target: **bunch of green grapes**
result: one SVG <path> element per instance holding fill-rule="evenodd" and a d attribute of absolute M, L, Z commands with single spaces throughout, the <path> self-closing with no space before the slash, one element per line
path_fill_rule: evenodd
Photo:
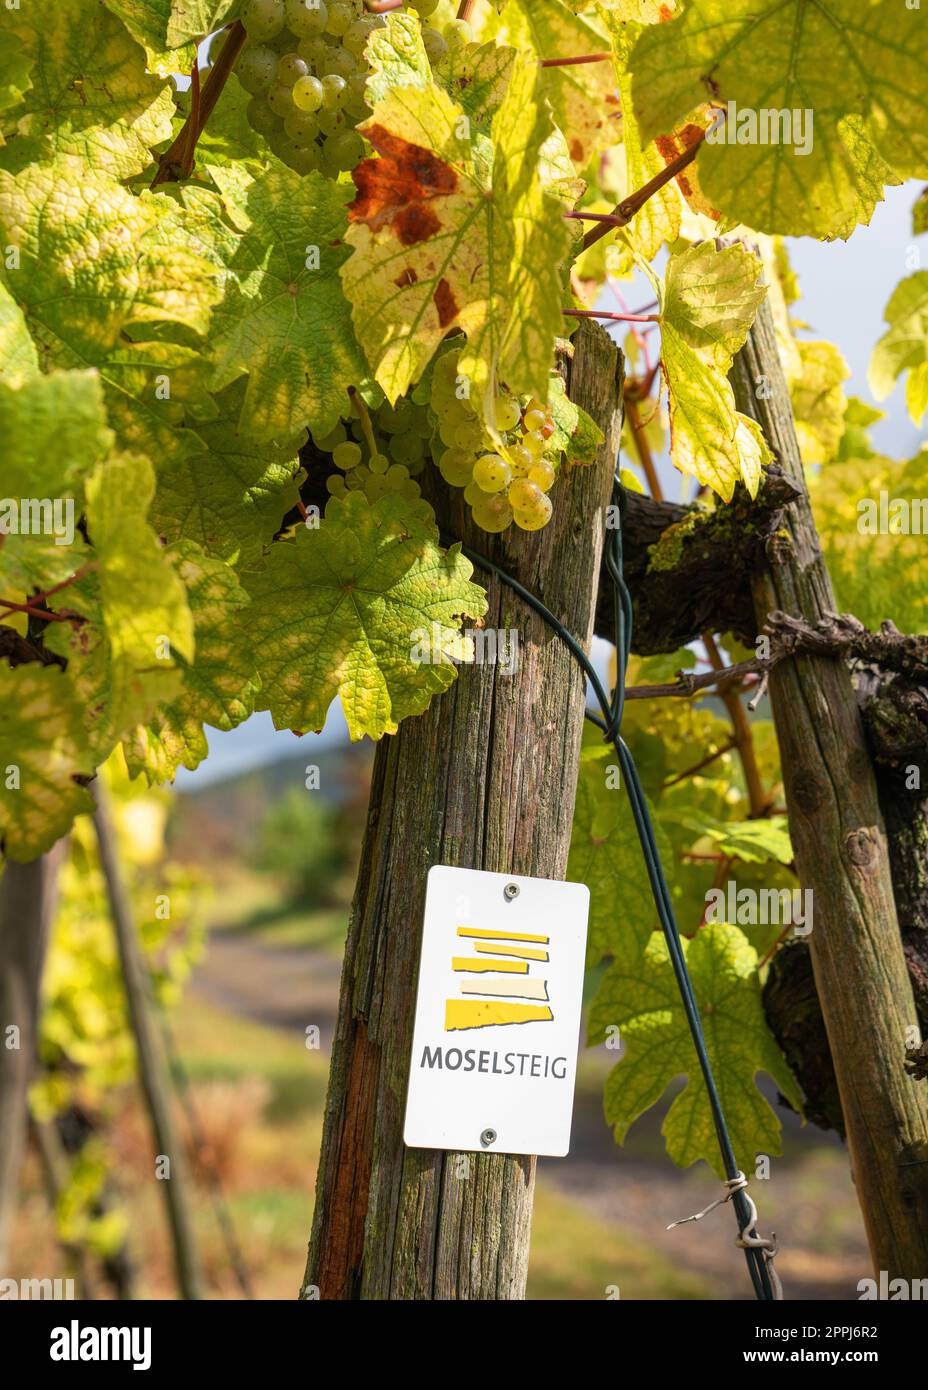
<path fill-rule="evenodd" d="M 362 490 L 371 503 L 393 493 L 414 502 L 421 498 L 421 489 L 415 478 L 426 465 L 433 426 L 427 408 L 416 405 L 410 398 L 401 398 L 394 407 L 386 403 L 370 413 L 363 407 L 356 407 L 353 414 L 341 422 L 326 436 L 314 436 L 314 442 L 319 449 L 331 455 L 336 470 L 326 479 L 327 491 L 340 499 L 351 491 Z M 422 514 L 433 519 L 433 511 L 427 502 L 421 501 Z"/>
<path fill-rule="evenodd" d="M 476 524 L 488 533 L 504 531 L 513 521 L 521 530 L 539 530 L 548 523 L 554 510 L 547 495 L 556 478 L 557 453 L 548 445 L 556 427 L 539 401 L 529 399 L 524 405 L 514 396 L 504 392 L 495 400 L 495 424 L 501 443 L 493 441 L 469 399 L 462 395 L 458 374 L 458 352 L 445 353 L 436 363 L 431 388 L 431 408 L 437 421 L 437 441 L 433 441 L 433 453 L 443 478 L 454 487 L 462 487 Z"/>
<path fill-rule="evenodd" d="M 387 23 L 386 16 L 371 14 L 360 0 L 248 0 L 241 18 L 250 39 L 235 67 L 239 81 L 252 98 L 247 109 L 249 124 L 266 139 L 273 152 L 299 174 L 319 171 L 332 178 L 355 168 L 365 155 L 365 143 L 355 127 L 372 112 L 366 101 L 366 83 L 371 69 L 364 55 L 371 32 Z M 454 20 L 443 33 L 426 26 L 423 31 L 424 44 L 433 64 L 441 60 L 449 46 L 466 44 L 472 37 L 468 26 Z M 425 21 L 437 10 L 440 0 L 407 0 L 406 7 Z"/>

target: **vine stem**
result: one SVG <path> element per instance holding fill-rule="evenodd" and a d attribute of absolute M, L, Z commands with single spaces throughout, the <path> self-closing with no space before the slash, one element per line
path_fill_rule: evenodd
<path fill-rule="evenodd" d="M 749 797 L 751 818 L 763 818 L 768 815 L 771 801 L 764 788 L 757 760 L 752 728 L 738 694 L 728 680 L 719 683 L 718 693 L 729 715 Z M 724 663 L 713 634 L 707 633 L 703 639 L 709 659 L 715 673 L 724 671 Z"/>
<path fill-rule="evenodd" d="M 655 314 L 644 315 L 591 310 L 567 309 L 562 312 L 568 316 L 624 322 L 660 322 L 660 316 Z"/>
<path fill-rule="evenodd" d="M 642 420 L 638 402 L 627 390 L 624 397 L 627 417 L 638 457 L 652 497 L 659 502 L 665 499 L 651 449 L 646 436 L 645 426 Z"/>
<path fill-rule="evenodd" d="M 239 20 L 226 27 L 226 37 L 220 53 L 200 91 L 198 69 L 195 84 L 192 80 L 193 107 L 183 127 L 169 148 L 161 156 L 151 187 L 189 177 L 193 169 L 196 146 L 222 91 L 247 40 L 246 30 Z"/>
<path fill-rule="evenodd" d="M 541 67 L 552 68 L 597 63 L 610 60 L 612 55 L 608 53 L 596 53 L 563 58 L 543 59 L 541 63 Z"/>
<path fill-rule="evenodd" d="M 702 131 L 692 146 L 666 166 L 664 170 L 622 201 L 611 215 L 612 221 L 601 221 L 586 233 L 583 243 L 583 250 L 587 249 L 607 234 L 611 226 L 620 227 L 626 225 L 650 198 L 694 161 L 705 138 L 706 131 Z"/>
<path fill-rule="evenodd" d="M 470 21 L 471 17 L 476 6 L 476 0 L 461 0 L 457 13 L 457 19 L 461 20 Z"/>

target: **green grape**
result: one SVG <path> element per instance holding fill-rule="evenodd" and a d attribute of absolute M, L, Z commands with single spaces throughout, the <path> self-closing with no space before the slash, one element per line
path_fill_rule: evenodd
<path fill-rule="evenodd" d="M 267 102 L 272 111 L 279 116 L 285 118 L 293 112 L 294 106 L 292 88 L 278 84 L 272 86 L 267 95 Z"/>
<path fill-rule="evenodd" d="M 284 121 L 284 127 L 287 137 L 295 144 L 304 148 L 314 141 L 318 133 L 318 123 L 313 115 L 296 110 Z"/>
<path fill-rule="evenodd" d="M 326 486 L 329 493 L 334 496 L 341 497 L 345 495 L 347 490 L 344 475 L 340 473 L 336 473 L 328 476 L 326 479 Z"/>
<path fill-rule="evenodd" d="M 512 478 L 512 470 L 506 461 L 498 454 L 485 454 L 476 461 L 473 474 L 474 480 L 485 493 L 494 493 L 502 491 L 508 487 Z"/>
<path fill-rule="evenodd" d="M 526 433 L 541 431 L 546 422 L 547 417 L 544 411 L 538 407 L 530 407 L 526 412 L 523 418 L 523 423 Z"/>
<path fill-rule="evenodd" d="M 446 482 L 455 487 L 465 487 L 473 480 L 475 460 L 474 456 L 462 450 L 451 448 L 443 453 L 438 464 L 441 475 Z"/>
<path fill-rule="evenodd" d="M 355 467 L 347 475 L 346 480 L 346 487 L 348 491 L 362 490 L 364 487 L 364 481 L 359 475 L 359 470 Z"/>
<path fill-rule="evenodd" d="M 378 501 L 389 494 L 390 489 L 385 476 L 377 474 L 372 475 L 365 488 L 365 492 L 369 502 L 373 503 Z"/>
<path fill-rule="evenodd" d="M 285 15 L 284 0 L 247 0 L 242 17 L 242 22 L 249 36 L 256 39 L 269 39 L 279 34 L 284 25 Z"/>
<path fill-rule="evenodd" d="M 475 481 L 471 481 L 464 489 L 463 494 L 465 501 L 472 506 L 486 500 L 488 496 L 479 486 Z"/>
<path fill-rule="evenodd" d="M 358 444 L 351 442 L 338 444 L 332 452 L 333 461 L 337 467 L 344 471 L 355 470 L 361 462 L 362 456 L 362 450 Z"/>
<path fill-rule="evenodd" d="M 328 11 L 324 0 L 285 0 L 286 24 L 293 33 L 299 36 L 322 32 L 326 26 L 328 18 Z"/>
<path fill-rule="evenodd" d="M 297 142 L 291 142 L 293 146 L 293 154 L 287 162 L 294 171 L 304 176 L 320 169 L 320 153 L 318 147 L 315 143 L 302 144 Z"/>
<path fill-rule="evenodd" d="M 421 436 L 411 431 L 394 435 L 391 444 L 391 456 L 401 464 L 405 464 L 415 460 L 421 458 L 424 451 L 424 442 Z"/>
<path fill-rule="evenodd" d="M 353 169 L 364 158 L 364 141 L 356 131 L 339 131 L 337 135 L 333 135 L 331 140 L 327 141 L 325 152 L 338 172 L 346 172 Z"/>
<path fill-rule="evenodd" d="M 320 131 L 327 136 L 333 136 L 345 127 L 345 117 L 342 111 L 323 108 L 318 115 L 318 120 Z"/>
<path fill-rule="evenodd" d="M 327 44 L 317 36 L 302 38 L 297 46 L 297 53 L 318 76 L 319 69 L 327 63 L 330 50 Z"/>
<path fill-rule="evenodd" d="M 439 431 L 439 437 L 442 443 L 449 447 L 458 447 L 457 442 L 457 432 L 459 427 L 458 422 L 444 418 L 440 420 Z"/>
<path fill-rule="evenodd" d="M 350 5 L 343 3 L 339 0 L 329 4 L 326 28 L 327 33 L 336 37 L 343 37 L 354 20 L 354 11 Z"/>
<path fill-rule="evenodd" d="M 362 55 L 372 28 L 367 18 L 353 21 L 343 36 L 343 45 L 347 51 L 357 58 Z"/>
<path fill-rule="evenodd" d="M 529 480 L 540 488 L 543 493 L 547 493 L 555 481 L 556 475 L 553 465 L 547 460 L 543 458 L 534 464 L 528 474 Z"/>
<path fill-rule="evenodd" d="M 245 112 L 249 123 L 255 131 L 269 139 L 279 128 L 279 118 L 270 108 L 266 100 L 260 97 L 253 97 L 249 102 Z"/>
<path fill-rule="evenodd" d="M 447 53 L 448 46 L 443 36 L 438 31 L 427 27 L 423 32 L 423 43 L 430 63 L 435 67 Z"/>
<path fill-rule="evenodd" d="M 508 489 L 508 500 L 516 512 L 528 512 L 533 511 L 541 507 L 544 495 L 538 486 L 526 478 L 518 478 L 511 483 Z"/>
<path fill-rule="evenodd" d="M 277 67 L 277 81 L 281 86 L 292 88 L 298 80 L 308 74 L 308 65 L 295 53 L 288 53 L 279 60 Z"/>
<path fill-rule="evenodd" d="M 474 41 L 474 34 L 471 26 L 466 20 L 456 19 L 446 24 L 443 31 L 443 37 L 449 49 L 459 49 Z"/>
<path fill-rule="evenodd" d="M 330 73 L 322 78 L 322 84 L 324 91 L 324 106 L 333 109 L 339 109 L 344 103 L 346 98 L 347 84 L 344 78 L 334 73 Z"/>
<path fill-rule="evenodd" d="M 344 424 L 339 423 L 327 435 L 319 436 L 313 435 L 313 441 L 317 448 L 325 452 L 332 453 L 337 445 L 346 441 L 347 433 Z"/>
<path fill-rule="evenodd" d="M 300 112 L 311 114 L 319 111 L 323 103 L 323 87 L 319 79 L 311 75 L 306 75 L 299 78 L 292 90 L 292 102 Z"/>
<path fill-rule="evenodd" d="M 269 47 L 248 45 L 240 58 L 235 70 L 241 86 L 251 95 L 257 95 L 266 91 L 274 80 L 277 66 L 277 56 Z"/>
<path fill-rule="evenodd" d="M 485 531 L 489 533 L 497 533 L 506 529 L 511 523 L 513 519 L 513 511 L 504 495 L 500 494 L 486 495 L 472 506 L 472 515 L 475 523 Z"/>
<path fill-rule="evenodd" d="M 549 522 L 553 512 L 553 508 L 549 498 L 541 494 L 543 505 L 537 511 L 527 512 L 514 508 L 514 518 L 517 526 L 521 529 L 528 531 L 533 531 L 541 529 Z"/>
<path fill-rule="evenodd" d="M 371 455 L 369 462 L 369 466 L 372 473 L 377 474 L 385 474 L 390 466 L 389 458 L 383 453 L 378 452 Z"/>
<path fill-rule="evenodd" d="M 522 445 L 532 453 L 536 458 L 540 458 L 544 452 L 545 442 L 543 435 L 540 432 L 536 431 L 527 433 L 523 436 Z"/>
<path fill-rule="evenodd" d="M 388 473 L 384 475 L 389 491 L 399 494 L 410 480 L 409 470 L 401 465 L 394 464 L 389 468 Z"/>
<path fill-rule="evenodd" d="M 353 76 L 357 75 L 358 67 L 355 58 L 343 48 L 329 49 L 324 62 L 325 75 L 331 74 L 340 76 L 347 81 Z"/>
<path fill-rule="evenodd" d="M 502 395 L 496 398 L 494 409 L 496 428 L 502 432 L 507 432 L 515 428 L 521 418 L 521 411 L 517 401 L 511 396 Z"/>
<path fill-rule="evenodd" d="M 454 437 L 454 442 L 457 447 L 474 451 L 479 450 L 486 440 L 485 433 L 480 423 L 474 417 L 467 418 L 461 423 L 455 426 Z"/>
<path fill-rule="evenodd" d="M 508 447 L 507 456 L 515 477 L 527 476 L 529 472 L 538 462 L 537 456 L 522 444 L 516 444 Z"/>
<path fill-rule="evenodd" d="M 423 20 L 430 18 L 439 7 L 440 0 L 409 0 L 410 8 L 414 10 L 419 16 Z"/>
<path fill-rule="evenodd" d="M 408 500 L 413 500 L 421 497 L 421 489 L 417 483 L 412 479 L 405 483 L 399 491 L 399 495 Z"/>

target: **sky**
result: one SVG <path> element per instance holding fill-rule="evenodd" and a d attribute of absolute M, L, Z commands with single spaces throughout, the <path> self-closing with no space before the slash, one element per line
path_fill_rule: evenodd
<path fill-rule="evenodd" d="M 928 259 L 928 242 L 911 234 L 911 209 L 921 187 L 913 182 L 886 190 L 886 200 L 878 206 L 868 227 L 858 227 L 847 242 L 820 243 L 811 238 L 789 239 L 790 260 L 799 279 L 802 296 L 792 307 L 792 315 L 808 325 L 807 338 L 824 338 L 839 345 L 853 373 L 844 390 L 886 411 L 886 418 L 871 431 L 875 447 L 894 458 L 912 457 L 922 433 L 912 424 L 904 405 L 904 388 L 900 385 L 886 402 L 875 402 L 867 384 L 867 366 L 872 349 L 884 330 L 884 308 L 898 281 L 920 267 L 915 258 L 919 251 Z M 194 774 L 180 769 L 177 787 L 202 786 L 299 751 L 311 761 L 313 748 L 341 744 L 349 737 L 338 701 L 333 703 L 322 735 L 305 735 L 299 742 L 290 731 L 275 731 L 268 713 L 260 713 L 230 732 L 208 730 L 209 757 Z M 665 458 L 660 471 L 670 484 L 669 495 L 677 496 L 679 476 Z M 608 659 L 609 647 L 597 639 L 594 645 L 594 661 L 602 671 Z"/>

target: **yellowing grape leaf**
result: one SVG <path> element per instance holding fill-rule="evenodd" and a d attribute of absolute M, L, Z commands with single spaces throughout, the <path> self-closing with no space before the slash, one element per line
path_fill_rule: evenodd
<path fill-rule="evenodd" d="M 586 883 L 591 893 L 587 950 L 588 965 L 592 967 L 608 955 L 632 963 L 641 956 L 658 921 L 650 885 L 626 790 L 614 750 L 604 747 L 601 737 L 591 733 L 585 742 L 579 775 L 567 872 L 569 880 Z M 665 868 L 672 869 L 669 844 L 659 827 L 655 828 Z"/>
<path fill-rule="evenodd" d="M 771 458 L 758 424 L 736 411 L 733 392 L 727 377 L 733 357 L 744 342 L 765 291 L 757 282 L 762 268 L 758 259 L 738 244 L 719 251 L 707 241 L 670 258 L 664 281 L 660 318 L 662 338 L 661 367 L 669 389 L 672 462 L 683 472 L 691 474 L 729 502 L 737 482 L 742 480 L 752 497 L 757 493 L 763 468 Z"/>
<path fill-rule="evenodd" d="M 826 341 L 798 341 L 797 346 L 801 374 L 789 382 L 798 442 L 802 458 L 805 464 L 827 464 L 835 458 L 844 431 L 844 417 L 847 401 L 842 385 L 852 374 L 838 347 Z"/>
<path fill-rule="evenodd" d="M 231 260 L 226 296 L 215 311 L 212 344 L 214 360 L 213 388 L 219 389 L 247 373 L 248 383 L 238 427 L 243 438 L 286 441 L 305 426 L 321 436 L 330 431 L 347 408 L 347 387 L 360 384 L 367 374 L 338 274 L 348 254 L 344 244 L 348 190 L 315 173 L 302 177 L 280 165 L 242 188 L 224 169 L 210 168 L 232 220 L 243 236 Z"/>
<path fill-rule="evenodd" d="M 258 683 L 247 623 L 237 616 L 250 600 L 232 570 L 221 561 L 205 556 L 197 545 L 185 539 L 165 552 L 181 578 L 194 620 L 196 659 L 183 670 L 183 688 L 178 698 L 158 710 L 149 722 L 137 728 L 126 742 L 126 756 L 130 772 L 144 771 L 151 782 L 173 781 L 179 766 L 194 770 L 209 752 L 204 724 L 226 731 L 243 722 L 252 712 Z"/>
<path fill-rule="evenodd" d="M 33 374 L 14 387 L 0 376 L 0 436 L 4 451 L 0 482 L 0 534 L 6 533 L 0 547 L 0 593 L 10 596 L 41 591 L 66 579 L 89 558 L 78 525 L 83 508 L 82 479 L 110 449 L 113 436 L 107 427 L 100 382 L 96 372 L 58 371 L 47 375 Z"/>
<path fill-rule="evenodd" d="M 609 1027 L 618 1027 L 627 1052 L 606 1079 L 605 1116 L 620 1144 L 634 1121 L 659 1100 L 674 1079 L 685 1072 L 689 1083 L 674 1099 L 661 1126 L 670 1158 L 682 1168 L 703 1158 L 721 1178 L 725 1176 L 707 1095 L 664 940 L 655 936 L 638 964 L 619 961 L 606 973 L 592 1006 L 589 1025 L 589 1043 L 603 1041 Z M 708 1052 L 739 1167 L 750 1172 L 756 1152 L 781 1153 L 779 1119 L 753 1082 L 758 1071 L 766 1072 L 798 1111 L 802 1099 L 785 1059 L 767 1027 L 762 1006 L 755 951 L 737 926 L 715 924 L 702 927 L 693 940 L 682 942 L 704 1030 Z"/>
<path fill-rule="evenodd" d="M 209 323 L 210 307 L 221 296 L 219 268 L 206 257 L 196 218 L 166 195 L 132 194 L 109 175 L 66 158 L 49 165 L 32 165 L 17 176 L 0 171 L 0 234 L 19 250 L 20 268 L 6 282 L 20 305 L 46 365 L 99 368 L 112 424 L 123 447 L 151 448 L 159 457 L 185 449 L 184 433 L 177 428 L 182 405 L 202 398 L 205 369 L 189 344 L 167 342 L 167 328 L 202 333 Z M 139 341 L 144 324 L 159 324 L 157 341 Z"/>
<path fill-rule="evenodd" d="M 824 554 L 836 592 L 839 611 L 853 612 L 869 628 L 876 629 L 889 618 L 903 631 L 918 633 L 928 631 L 928 510 L 925 505 L 928 451 L 924 450 L 904 464 L 872 453 L 868 456 L 832 463 L 809 479 L 810 496 Z"/>
<path fill-rule="evenodd" d="M 0 279 L 0 382 L 15 384 L 38 372 L 38 358 L 35 345 L 29 333 L 22 310 L 13 298 L 4 282 Z"/>
<path fill-rule="evenodd" d="M 615 116 L 618 106 L 611 62 L 598 63 L 553 67 L 543 70 L 542 85 L 544 93 L 550 102 L 556 123 L 565 136 L 571 157 L 581 169 L 595 153 L 615 141 Z M 502 35 L 511 46 L 521 52 L 533 51 L 539 60 L 572 58 L 610 51 L 608 37 L 593 16 L 584 17 L 572 12 L 563 0 L 547 0 L 543 5 L 534 0 L 510 0 L 502 16 Z"/>
<path fill-rule="evenodd" d="M 562 216 L 563 206 L 544 190 L 538 155 L 552 128 L 535 62 L 526 56 L 515 60 L 506 96 L 492 123 L 492 144 L 474 132 L 465 111 L 438 86 L 397 88 L 381 101 L 363 128 L 379 156 L 362 162 L 353 174 L 359 193 L 350 211 L 349 241 L 355 251 L 342 272 L 357 332 L 380 385 L 392 402 L 418 380 L 444 336 L 459 327 L 468 334 L 458 370 L 470 380 L 473 397 L 484 401 L 502 380 L 515 392 L 544 397 L 557 334 L 561 329 L 561 270 L 574 236 Z"/>
<path fill-rule="evenodd" d="M 450 656 L 467 654 L 458 631 L 461 617 L 479 618 L 486 610 L 485 592 L 469 580 L 473 568 L 455 546 L 445 553 L 439 548 L 437 528 L 414 505 L 391 495 L 371 506 L 361 492 L 352 492 L 343 501 L 331 500 L 317 529 L 299 528 L 294 539 L 274 544 L 264 569 L 241 576 L 253 600 L 247 626 L 263 688 L 256 707 L 270 710 L 276 727 L 305 731 L 322 728 L 330 703 L 339 694 L 352 739 L 395 732 L 401 719 L 425 711 L 433 696 L 447 689 L 457 675 Z M 416 661 L 416 642 L 430 642 L 434 660 Z"/>
<path fill-rule="evenodd" d="M 32 0 L 4 13 L 4 22 L 20 40 L 32 62 L 32 85 L 16 112 L 20 134 L 14 143 L 16 160 L 47 159 L 58 153 L 79 156 L 87 166 L 103 169 L 121 178 L 131 177 L 151 164 L 150 148 L 170 137 L 174 90 L 166 80 L 146 72 L 145 54 L 118 19 L 97 0 L 57 0 L 52 4 L 37 4 Z"/>
<path fill-rule="evenodd" d="M 890 394 L 902 373 L 907 371 L 906 396 L 908 409 L 915 423 L 920 425 L 928 404 L 928 271 L 919 271 L 899 283 L 891 297 L 883 315 L 891 326 L 877 344 L 872 355 L 869 372 L 869 383 L 877 399 L 883 399 Z"/>
<path fill-rule="evenodd" d="M 177 655 L 189 664 L 194 658 L 194 629 L 184 585 L 146 520 L 154 490 L 154 472 L 148 460 L 141 456 L 115 455 L 99 466 L 86 481 L 87 527 L 96 562 L 93 572 L 68 590 L 69 604 L 86 614 L 90 622 L 64 640 L 56 633 L 56 650 L 67 656 L 85 700 L 88 733 L 99 762 L 120 736 L 147 719 L 158 703 L 174 698 L 180 685 Z"/>
<path fill-rule="evenodd" d="M 928 138 L 921 95 L 928 58 L 928 28 L 921 13 L 905 4 L 888 6 L 877 0 L 701 0 L 686 5 L 678 19 L 644 29 L 632 56 L 636 108 L 646 141 L 666 133 L 707 101 L 726 106 L 728 121 L 698 155 L 700 177 L 707 195 L 731 219 L 764 231 L 823 237 L 848 236 L 859 222 L 868 222 L 885 184 L 928 173 Z"/>
<path fill-rule="evenodd" d="M 58 667 L 29 663 L 13 668 L 0 660 L 0 845 L 11 860 L 26 861 L 36 858 L 67 831 L 76 813 L 92 810 L 92 797 L 74 778 L 91 776 L 94 770 L 82 729 L 81 707 L 66 673 Z"/>
<path fill-rule="evenodd" d="M 257 446 L 240 435 L 236 426 L 244 393 L 244 382 L 238 381 L 219 396 L 220 413 L 217 419 L 197 423 L 196 431 L 202 447 L 188 455 L 172 458 L 159 465 L 157 490 L 150 521 L 169 542 L 185 538 L 197 542 L 206 553 L 242 568 L 257 564 L 287 514 L 298 501 L 299 450 L 306 438 L 303 432 L 280 444 Z"/>

